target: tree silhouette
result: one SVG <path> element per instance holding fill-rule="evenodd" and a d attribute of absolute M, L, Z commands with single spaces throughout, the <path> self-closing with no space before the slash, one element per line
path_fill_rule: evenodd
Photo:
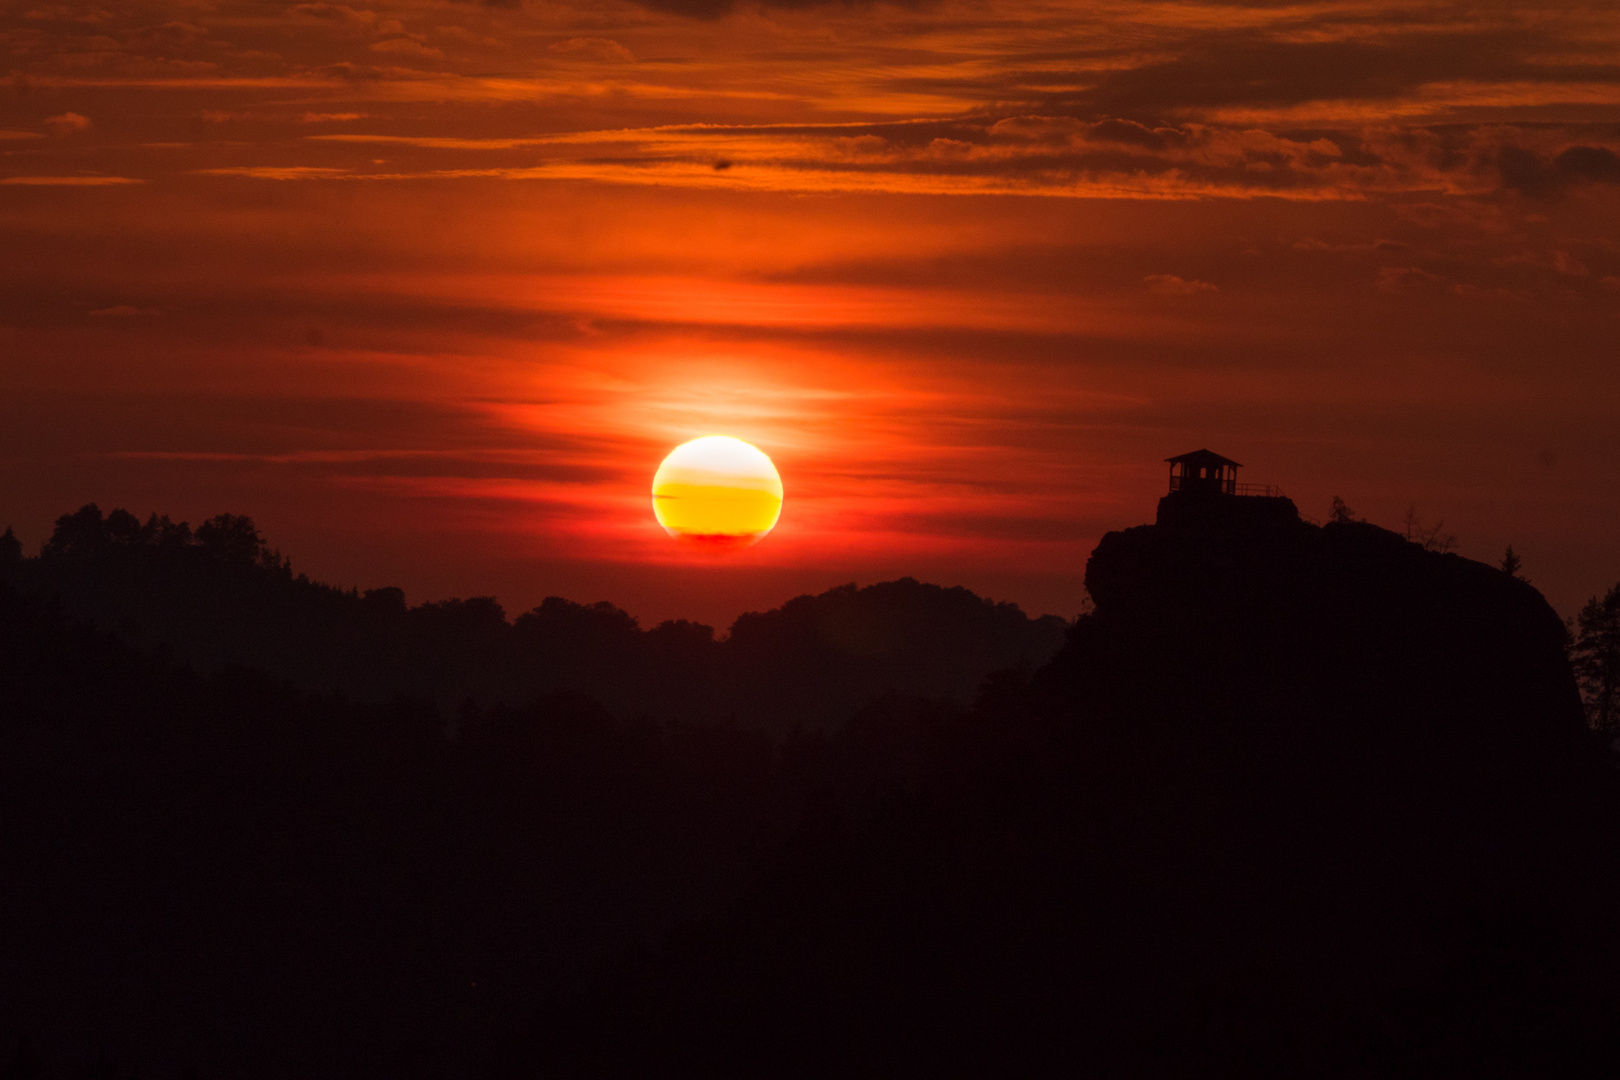
<path fill-rule="evenodd" d="M 1411 504 L 1407 511 L 1404 523 L 1405 538 L 1409 541 L 1418 544 L 1428 551 L 1443 553 L 1455 550 L 1458 542 L 1456 535 L 1444 532 L 1444 520 L 1437 520 L 1430 524 L 1423 522 L 1418 515 L 1416 504 Z"/>
<path fill-rule="evenodd" d="M 0 534 L 0 567 L 14 565 L 20 562 L 22 557 L 21 543 L 14 533 L 12 528 L 8 526 L 3 534 Z"/>
<path fill-rule="evenodd" d="M 72 514 L 63 515 L 57 519 L 52 535 L 44 546 L 42 554 L 47 558 L 81 556 L 90 554 L 106 546 L 107 536 L 103 514 L 95 503 L 88 503 Z"/>
<path fill-rule="evenodd" d="M 175 523 L 166 515 L 160 517 L 153 513 L 142 528 L 143 540 L 147 545 L 171 550 L 188 546 L 193 542 L 193 535 L 189 523 L 183 522 Z"/>
<path fill-rule="evenodd" d="M 1328 518 L 1330 522 L 1343 524 L 1361 520 L 1339 495 L 1334 495 Z"/>
<path fill-rule="evenodd" d="M 1499 565 L 1506 574 L 1523 579 L 1520 571 L 1523 562 L 1510 543 L 1506 549 Z"/>
<path fill-rule="evenodd" d="M 224 562 L 236 564 L 251 564 L 259 561 L 265 545 L 250 517 L 228 514 L 218 515 L 199 526 L 196 531 L 196 539 L 205 550 Z"/>
<path fill-rule="evenodd" d="M 405 591 L 397 587 L 387 586 L 364 591 L 363 602 L 368 609 L 386 615 L 403 616 L 407 610 Z"/>
<path fill-rule="evenodd" d="M 1620 584 L 1616 584 L 1602 598 L 1592 597 L 1579 613 L 1576 622 L 1577 632 L 1571 650 L 1572 664 L 1586 704 L 1588 721 L 1595 731 L 1608 735 L 1620 727 Z"/>
<path fill-rule="evenodd" d="M 130 548 L 142 545 L 146 539 L 141 523 L 134 515 L 123 509 L 114 509 L 107 517 L 103 526 L 106 542 L 116 546 Z"/>

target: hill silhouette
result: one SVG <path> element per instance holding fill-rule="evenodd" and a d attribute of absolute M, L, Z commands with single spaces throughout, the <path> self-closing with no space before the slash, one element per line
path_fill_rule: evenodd
<path fill-rule="evenodd" d="M 776 730 L 838 723 L 867 700 L 890 693 L 918 694 L 966 706 L 983 677 L 1002 668 L 1039 666 L 1062 645 L 1065 622 L 1057 617 L 1028 618 L 1015 604 L 989 602 L 964 589 L 924 584 L 908 579 L 796 598 L 781 608 L 740 616 L 723 641 L 706 625 L 673 619 L 644 631 L 632 615 L 606 602 L 583 604 L 554 596 L 510 621 L 492 596 L 434 601 L 410 607 L 397 587 L 347 591 L 294 575 L 289 561 L 263 541 L 249 517 L 221 514 L 195 529 L 153 514 L 144 524 L 124 509 L 104 514 L 93 504 L 60 519 L 37 559 L 14 556 L 0 573 L 18 589 L 58 600 L 67 616 L 116 633 L 134 645 L 166 647 L 205 672 L 232 666 L 254 667 L 314 691 L 335 691 L 367 701 L 423 696 L 451 709 L 463 702 L 515 704 L 560 691 L 584 693 L 616 713 L 736 719 Z"/>
<path fill-rule="evenodd" d="M 765 862 L 722 922 L 671 947 L 650 990 L 588 1006 L 570 1021 L 613 1015 L 577 1060 L 611 1059 L 623 1076 L 661 1066 L 696 1075 L 1343 1076 L 1599 1076 L 1610 1072 L 1620 1043 L 1610 1017 L 1620 998 L 1620 943 L 1608 906 L 1620 877 L 1614 761 L 1587 734 L 1563 649 L 1563 626 L 1538 593 L 1510 575 L 1360 523 L 1309 526 L 1283 500 L 1229 501 L 1105 537 L 1086 568 L 1096 609 L 1077 623 L 1064 650 L 1026 686 L 1005 678 L 988 684 L 976 710 L 933 741 L 914 780 L 864 810 L 823 803 Z"/>
<path fill-rule="evenodd" d="M 1014 663 L 980 680 L 970 706 L 952 706 L 951 650 L 979 649 L 976 624 L 1013 615 L 961 592 L 905 582 L 803 598 L 737 623 L 725 644 L 687 623 L 642 631 L 618 609 L 551 602 L 510 624 L 474 601 L 407 608 L 396 592 L 361 596 L 300 581 L 240 523 L 130 550 L 11 555 L 0 592 L 0 866 L 0 1052 L 68 1074 L 242 1076 L 1172 1076 L 1487 1077 L 1608 1075 L 1619 1048 L 1620 938 L 1611 909 L 1620 881 L 1620 783 L 1611 753 L 1586 732 L 1558 618 L 1526 582 L 1359 522 L 1307 525 L 1278 503 L 1252 516 L 1232 500 L 1104 537 L 1086 569 L 1095 605 L 1043 667 Z M 715 684 L 744 702 L 763 687 L 725 685 L 768 657 L 784 687 L 811 687 L 844 664 L 857 674 L 770 725 L 607 708 L 572 689 L 516 701 L 469 693 L 351 696 L 271 663 L 195 662 L 146 627 L 120 627 L 97 581 L 146 583 L 180 642 L 192 618 L 272 650 L 295 612 L 329 607 L 368 646 L 390 663 L 417 623 L 468 643 L 434 671 L 456 693 L 508 676 L 478 660 L 514 642 L 534 661 L 608 678 L 625 656 L 711 657 Z"/>

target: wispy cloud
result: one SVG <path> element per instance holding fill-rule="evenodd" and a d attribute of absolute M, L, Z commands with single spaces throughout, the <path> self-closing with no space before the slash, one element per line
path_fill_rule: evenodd
<path fill-rule="evenodd" d="M 85 131 L 93 126 L 91 121 L 81 114 L 69 111 L 46 119 L 42 123 L 57 135 L 67 135 Z"/>
<path fill-rule="evenodd" d="M 1187 280 L 1175 275 L 1156 274 L 1145 277 L 1143 281 L 1149 292 L 1164 296 L 1189 296 L 1220 291 L 1215 285 L 1209 282 L 1197 279 Z"/>
<path fill-rule="evenodd" d="M 87 187 L 114 186 L 146 183 L 143 179 L 113 176 L 48 176 L 38 175 L 32 176 L 22 175 L 0 178 L 0 185 Z"/>
<path fill-rule="evenodd" d="M 224 176 L 238 176 L 269 180 L 291 180 L 331 178 L 346 175 L 346 170 L 334 168 L 307 166 L 234 166 L 195 170 L 197 175 Z"/>

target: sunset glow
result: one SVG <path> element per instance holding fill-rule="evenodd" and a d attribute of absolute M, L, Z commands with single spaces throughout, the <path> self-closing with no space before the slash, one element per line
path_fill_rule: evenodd
<path fill-rule="evenodd" d="M 198 520 L 225 509 L 249 513 L 311 575 L 366 587 L 400 583 L 413 599 L 492 594 L 519 611 L 552 593 L 613 599 L 645 618 L 729 619 L 801 592 L 910 574 L 1070 616 L 1085 603 L 1085 558 L 1104 532 L 1153 519 L 1163 457 L 1199 445 L 1229 453 L 1319 517 L 1337 494 L 1373 522 L 1398 527 L 1412 503 L 1459 535 L 1463 554 L 1494 561 L 1508 542 L 1565 615 L 1620 572 L 1620 367 L 1620 29 L 1600 4 L 1468 8 L 1419 0 L 1272 3 L 1085 4 L 1054 0 L 848 5 L 715 0 L 308 3 L 142 1 L 136 5 L 28 3 L 0 17 L 10 57 L 0 129 L 1 520 L 36 550 L 58 514 L 91 500 Z M 648 471 L 673 445 L 712 430 L 765 446 L 793 487 L 789 523 L 739 558 L 714 560 L 668 538 L 647 513 Z"/>
<path fill-rule="evenodd" d="M 760 541 L 776 524 L 782 508 L 783 488 L 779 474 L 768 457 L 750 444 L 728 436 L 707 436 L 680 445 L 666 457 L 653 479 L 652 500 L 656 519 L 673 538 L 723 551 L 748 546 Z"/>

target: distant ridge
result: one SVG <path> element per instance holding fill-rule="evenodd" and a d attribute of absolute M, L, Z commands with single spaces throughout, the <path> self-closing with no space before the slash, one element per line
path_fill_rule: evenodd
<path fill-rule="evenodd" d="M 102 513 L 93 503 L 61 518 L 37 559 L 13 553 L 0 575 L 22 590 L 58 600 L 67 613 L 145 647 L 163 646 L 206 671 L 228 666 L 257 668 L 315 691 L 337 691 L 366 700 L 416 695 L 452 708 L 460 703 L 521 702 L 562 689 L 583 693 L 616 712 L 731 719 L 778 729 L 841 723 L 866 701 L 887 694 L 914 695 L 966 707 L 982 679 L 994 670 L 1040 666 L 1062 645 L 1066 622 L 1056 617 L 1029 618 L 1013 603 L 992 603 L 963 588 L 945 588 L 906 578 L 859 588 L 851 584 L 738 618 L 723 641 L 706 625 L 675 619 L 644 630 L 632 615 L 609 603 L 582 604 L 555 596 L 511 620 L 493 596 L 433 601 L 409 607 L 399 589 L 346 590 L 310 580 L 267 544 L 247 516 L 219 515 L 195 529 L 155 515 L 143 523 L 124 510 Z"/>

